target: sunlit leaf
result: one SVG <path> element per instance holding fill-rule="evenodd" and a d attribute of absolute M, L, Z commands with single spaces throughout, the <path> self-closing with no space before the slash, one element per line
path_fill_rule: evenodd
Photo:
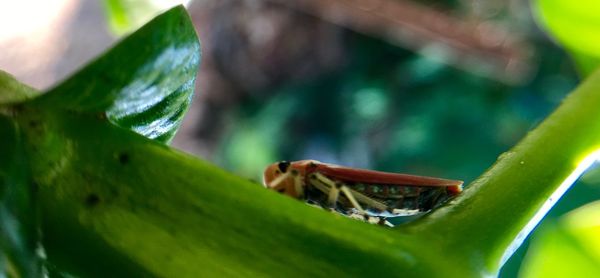
<path fill-rule="evenodd" d="M 545 28 L 550 33 L 567 49 L 570 51 L 580 70 L 585 75 L 590 74 L 600 63 L 600 35 L 600 7 L 600 2 L 593 0 L 572 1 L 566 0 L 539 0 L 535 2 L 537 14 L 539 21 Z"/>
<path fill-rule="evenodd" d="M 600 202 L 594 202 L 578 209 L 566 215 L 559 221 L 542 226 L 530 248 L 522 269 L 520 276 L 524 278 L 547 277 L 600 277 Z"/>

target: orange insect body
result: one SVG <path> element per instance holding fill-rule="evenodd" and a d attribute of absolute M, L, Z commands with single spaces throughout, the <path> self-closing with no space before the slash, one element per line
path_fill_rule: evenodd
<path fill-rule="evenodd" d="M 414 215 L 428 211 L 461 192 L 462 188 L 462 181 L 384 172 L 346 167 L 323 163 L 313 160 L 300 160 L 302 161 L 290 162 L 282 161 L 268 166 L 264 173 L 264 183 L 266 187 L 298 199 L 302 199 L 319 206 L 332 208 L 343 214 L 352 215 L 358 214 L 379 217 L 390 217 Z"/>

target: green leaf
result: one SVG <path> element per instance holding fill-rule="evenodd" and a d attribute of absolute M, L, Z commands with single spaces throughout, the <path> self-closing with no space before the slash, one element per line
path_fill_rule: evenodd
<path fill-rule="evenodd" d="M 171 149 L 167 146 L 112 124 L 94 114 L 111 108 L 115 99 L 111 83 L 122 84 L 136 79 L 110 79 L 103 85 L 90 85 L 92 89 L 74 90 L 81 81 L 95 78 L 94 73 L 82 74 L 68 86 L 64 84 L 46 96 L 20 106 L 9 114 L 20 129 L 31 176 L 39 187 L 39 203 L 41 207 L 43 240 L 50 261 L 62 270 L 85 276 L 270 276 L 284 277 L 341 276 L 470 277 L 495 275 L 502 264 L 582 171 L 597 158 L 600 145 L 600 72 L 591 76 L 549 117 L 452 202 L 416 222 L 393 229 L 366 224 L 308 206 L 225 172 L 214 166 Z M 128 75 L 118 66 L 131 67 L 115 59 L 103 63 L 104 71 Z"/>
<path fill-rule="evenodd" d="M 121 127 L 132 130 L 149 138 L 164 142 L 170 141 L 177 130 L 192 98 L 195 78 L 200 60 L 200 47 L 192 24 L 184 8 L 179 6 L 157 17 L 132 35 L 126 38 L 110 50 L 38 99 L 36 101 L 50 109 L 64 109 L 107 118 L 113 123 Z"/>
<path fill-rule="evenodd" d="M 400 272 L 409 276 L 465 276 L 464 269 L 456 268 L 425 241 L 413 239 L 389 229 L 366 224 L 316 209 L 225 172 L 218 168 L 126 130 L 120 129 L 94 117 L 75 116 L 70 113 L 45 112 L 37 107 L 27 107 L 17 118 L 21 125 L 33 121 L 41 123 L 40 129 L 27 129 L 28 156 L 36 163 L 32 166 L 34 179 L 40 186 L 39 195 L 43 213 L 43 237 L 49 260 L 60 268 L 76 275 L 101 277 L 112 276 L 218 276 L 275 276 L 297 277 L 316 276 L 381 275 Z M 438 261 L 436 268 L 420 267 L 429 260 Z"/>
<path fill-rule="evenodd" d="M 564 0 L 539 0 L 535 2 L 535 9 L 538 20 L 566 49 L 570 51 L 581 72 L 585 76 L 590 74 L 597 68 L 600 63 L 600 35 L 599 37 L 600 29 L 600 2 L 593 0 L 572 1 Z"/>
<path fill-rule="evenodd" d="M 600 277 L 600 271 L 600 229 L 600 202 L 595 202 L 580 208 L 566 215 L 559 221 L 542 226 L 530 247 L 521 272 L 520 276 L 524 278 L 543 277 Z"/>
<path fill-rule="evenodd" d="M 38 91 L 26 85 L 19 82 L 11 75 L 1 70 L 0 71 L 0 106 L 22 102 L 32 98 L 38 95 L 39 93 Z"/>
<path fill-rule="evenodd" d="M 42 272 L 42 260 L 38 254 L 38 247 L 37 204 L 33 199 L 33 185 L 30 181 L 28 170 L 29 168 L 25 159 L 20 133 L 16 125 L 7 117 L 0 115 L 0 166 L 0 277 L 40 277 Z"/>

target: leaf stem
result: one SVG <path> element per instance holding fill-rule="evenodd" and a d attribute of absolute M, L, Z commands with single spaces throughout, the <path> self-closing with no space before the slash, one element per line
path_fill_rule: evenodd
<path fill-rule="evenodd" d="M 493 166 L 466 188 L 463 194 L 448 204 L 418 221 L 399 229 L 403 232 L 409 232 L 437 239 L 444 250 L 453 250 L 452 254 L 461 254 L 463 260 L 474 268 L 484 270 L 481 275 L 496 275 L 502 265 L 520 245 L 556 202 L 577 179 L 600 156 L 600 82 L 600 72 L 596 72 L 570 94 L 552 114 L 511 150 L 501 155 Z"/>

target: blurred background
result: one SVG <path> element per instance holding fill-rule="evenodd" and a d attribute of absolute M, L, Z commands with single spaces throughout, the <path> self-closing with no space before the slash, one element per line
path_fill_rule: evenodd
<path fill-rule="evenodd" d="M 536 26 L 530 2 L 522 0 L 430 0 L 420 1 L 398 0 L 197 0 L 185 1 L 201 38 L 203 55 L 194 102 L 173 144 L 177 148 L 210 161 L 241 176 L 258 181 L 265 166 L 279 160 L 312 159 L 356 167 L 465 180 L 466 185 L 493 164 L 497 157 L 517 142 L 557 106 L 566 94 L 579 83 L 577 73 L 568 56 Z M 0 67 L 22 81 L 42 90 L 48 89 L 105 50 L 127 31 L 120 27 L 114 1 L 80 1 L 76 0 L 20 1 L 0 0 Z M 584 177 L 553 209 L 547 221 L 583 204 L 600 198 L 599 175 L 593 173 Z M 528 245 L 527 241 L 503 269 L 501 277 L 516 277 Z M 169 6 L 174 1 L 155 1 L 155 7 Z"/>

